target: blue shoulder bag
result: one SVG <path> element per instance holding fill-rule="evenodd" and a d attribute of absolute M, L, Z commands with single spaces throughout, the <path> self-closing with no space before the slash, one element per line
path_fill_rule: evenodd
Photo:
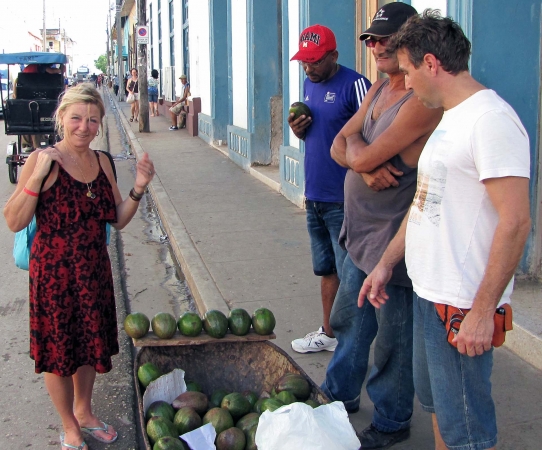
<path fill-rule="evenodd" d="M 32 243 L 37 230 L 37 225 L 35 215 L 34 215 L 30 223 L 23 229 L 15 233 L 13 256 L 17 267 L 24 270 L 29 270 L 29 260 Z M 38 193 L 40 193 L 54 166 L 55 162 L 54 160 L 51 164 L 48 174 L 44 177 Z"/>
<path fill-rule="evenodd" d="M 18 231 L 15 235 L 13 255 L 17 267 L 24 270 L 29 270 L 29 263 L 30 251 L 37 228 L 35 216 L 33 216 L 31 222 L 22 230 Z"/>

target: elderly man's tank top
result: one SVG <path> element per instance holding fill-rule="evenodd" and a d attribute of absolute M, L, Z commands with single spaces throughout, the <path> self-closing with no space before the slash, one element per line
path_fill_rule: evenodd
<path fill-rule="evenodd" d="M 413 199 L 416 189 L 417 169 L 406 166 L 401 157 L 397 155 L 388 160 L 392 165 L 403 172 L 403 176 L 398 177 L 399 186 L 376 192 L 369 188 L 359 174 L 350 169 L 347 173 L 345 180 L 345 216 L 339 240 L 340 244 L 346 248 L 351 259 L 359 269 L 368 274 L 373 270 L 389 243 L 396 233 Z M 381 114 L 377 120 L 372 119 L 374 107 L 384 88 L 390 81 L 386 80 L 377 91 L 368 109 L 362 129 L 362 135 L 365 141 L 370 144 L 391 125 L 402 105 L 413 95 L 412 90 Z M 411 282 L 407 275 L 405 263 L 403 259 L 394 269 L 390 284 L 411 287 Z"/>

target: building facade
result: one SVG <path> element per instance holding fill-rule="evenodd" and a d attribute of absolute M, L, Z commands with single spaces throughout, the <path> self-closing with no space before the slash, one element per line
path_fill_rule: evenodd
<path fill-rule="evenodd" d="M 244 0 L 147 0 L 146 25 L 150 26 L 150 41 L 148 49 L 148 70 L 159 69 L 161 83 L 160 94 L 166 101 L 174 101 L 179 74 L 186 73 L 190 82 L 192 95 L 202 100 L 198 123 L 199 137 L 209 143 L 226 142 L 229 157 L 244 169 L 264 164 L 276 169 L 283 195 L 299 206 L 303 205 L 304 170 L 304 144 L 290 132 L 287 122 L 289 105 L 301 99 L 304 74 L 297 63 L 289 62 L 296 50 L 300 31 L 311 24 L 320 23 L 332 29 L 337 37 L 340 64 L 356 69 L 373 81 L 381 75 L 376 72 L 370 53 L 357 38 L 381 5 L 394 0 L 272 0 L 266 1 Z M 480 82 L 495 90 L 514 107 L 528 131 L 531 144 L 531 189 L 533 228 L 520 269 L 524 274 L 541 276 L 542 246 L 541 214 L 542 184 L 540 179 L 541 53 L 541 6 L 539 0 L 524 0 L 517 2 L 500 0 L 403 0 L 421 12 L 426 8 L 437 8 L 460 23 L 472 43 L 471 71 Z M 132 15 L 134 0 L 124 0 L 123 5 L 125 43 L 129 56 L 136 17 Z M 522 36 L 520 46 L 511 36 Z"/>

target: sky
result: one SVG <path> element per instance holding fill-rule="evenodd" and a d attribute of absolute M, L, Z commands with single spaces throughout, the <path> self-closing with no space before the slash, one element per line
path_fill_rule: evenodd
<path fill-rule="evenodd" d="M 96 70 L 93 63 L 98 56 L 106 53 L 108 10 L 109 5 L 112 5 L 111 19 L 113 22 L 115 11 L 114 6 L 115 0 L 94 0 L 90 1 L 70 0 L 17 0 L 8 2 L 1 1 L 0 15 L 4 18 L 9 16 L 9 20 L 0 20 L 0 51 L 8 52 L 28 51 L 28 48 L 19 48 L 21 39 L 16 37 L 23 29 L 37 35 L 43 24 L 43 14 L 45 2 L 45 20 L 46 28 L 58 28 L 60 19 L 60 28 L 66 30 L 66 35 L 76 42 L 74 49 L 74 66 L 88 65 L 92 72 Z"/>

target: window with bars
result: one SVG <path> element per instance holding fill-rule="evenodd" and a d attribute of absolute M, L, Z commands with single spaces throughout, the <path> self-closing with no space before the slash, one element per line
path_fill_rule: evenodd
<path fill-rule="evenodd" d="M 158 68 L 159 72 L 160 86 L 162 87 L 164 86 L 163 71 L 162 36 L 161 10 L 161 0 L 157 0 L 157 9 L 158 41 Z M 162 95 L 165 95 L 165 90 L 161 90 Z"/>
<path fill-rule="evenodd" d="M 174 35 L 174 4 L 173 0 L 169 0 L 169 32 L 170 54 L 170 65 L 175 67 L 175 45 L 174 40 L 175 42 Z"/>
<path fill-rule="evenodd" d="M 158 18 L 158 22 L 157 20 L 158 26 L 158 39 L 160 43 L 162 39 L 162 34 L 161 7 L 161 2 L 162 1 L 158 0 L 157 6 L 158 6 L 157 12 Z"/>
<path fill-rule="evenodd" d="M 166 101 L 173 102 L 176 100 L 175 93 L 175 66 L 169 66 L 164 68 L 164 80 L 163 91 L 164 97 Z"/>

